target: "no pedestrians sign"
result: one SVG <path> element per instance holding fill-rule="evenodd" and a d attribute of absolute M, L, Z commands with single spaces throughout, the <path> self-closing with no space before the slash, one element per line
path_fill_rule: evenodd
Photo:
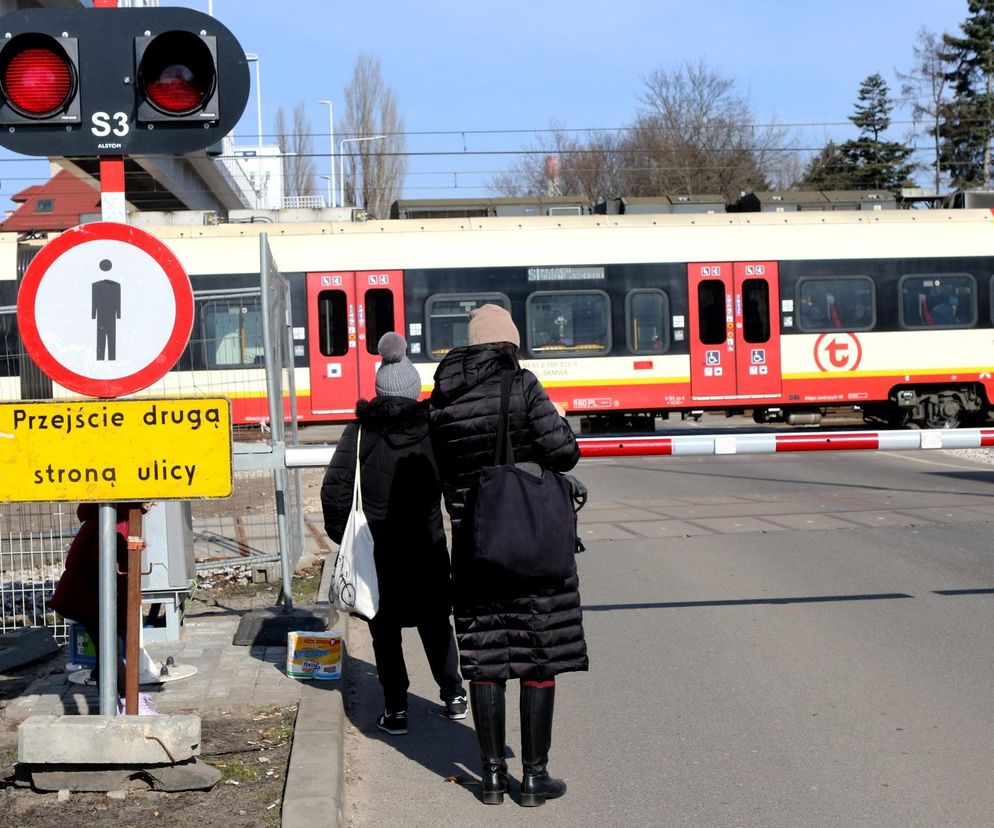
<path fill-rule="evenodd" d="M 17 316 L 21 337 L 30 356 L 49 377 L 70 390 L 92 397 L 119 397 L 139 391 L 161 378 L 173 367 L 186 346 L 192 329 L 194 302 L 190 282 L 179 260 L 164 244 L 149 233 L 127 225 L 110 222 L 97 222 L 72 228 L 42 248 L 27 268 L 18 293 Z"/>

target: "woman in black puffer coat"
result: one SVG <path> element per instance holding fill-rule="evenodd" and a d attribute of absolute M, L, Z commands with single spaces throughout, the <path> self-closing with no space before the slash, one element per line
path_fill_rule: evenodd
<path fill-rule="evenodd" d="M 421 390 L 420 375 L 405 355 L 406 341 L 397 333 L 387 333 L 378 344 L 383 362 L 376 376 L 377 395 L 372 401 L 359 400 L 356 421 L 345 428 L 325 475 L 321 495 L 326 531 L 333 541 L 341 543 L 352 503 L 357 443 L 361 426 L 360 469 L 363 509 L 372 533 L 380 602 L 377 614 L 369 622 L 378 676 L 384 693 L 385 709 L 376 726 L 393 735 L 407 734 L 407 693 L 409 682 L 402 647 L 402 628 L 416 626 L 450 720 L 466 717 L 466 698 L 458 668 L 458 655 L 449 618 L 451 608 L 450 567 L 440 507 L 440 487 L 428 432 L 428 404 L 415 401 Z"/>
<path fill-rule="evenodd" d="M 452 349 L 437 367 L 431 399 L 431 432 L 446 505 L 452 522 L 454 614 L 463 677 L 470 681 L 470 700 L 483 760 L 482 790 L 484 803 L 500 804 L 507 789 L 507 766 L 505 758 L 505 684 L 508 679 L 521 679 L 520 705 L 523 767 L 521 805 L 532 806 L 565 794 L 565 782 L 551 778 L 546 770 L 551 739 L 556 675 L 588 668 L 577 576 L 553 582 L 503 581 L 475 578 L 470 561 L 473 554 L 472 528 L 465 516 L 467 497 L 483 467 L 493 465 L 497 439 L 502 373 L 514 371 L 508 415 L 515 462 L 531 461 L 554 471 L 568 471 L 578 462 L 579 452 L 572 430 L 534 375 L 518 366 L 519 335 L 508 312 L 496 305 L 485 305 L 471 312 L 467 346 Z"/>

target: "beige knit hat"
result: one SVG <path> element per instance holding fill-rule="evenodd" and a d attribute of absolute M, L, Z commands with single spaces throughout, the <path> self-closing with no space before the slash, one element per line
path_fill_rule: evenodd
<path fill-rule="evenodd" d="M 492 304 L 485 304 L 471 311 L 468 326 L 468 344 L 473 345 L 504 342 L 509 342 L 520 348 L 520 335 L 508 311 L 499 306 Z"/>

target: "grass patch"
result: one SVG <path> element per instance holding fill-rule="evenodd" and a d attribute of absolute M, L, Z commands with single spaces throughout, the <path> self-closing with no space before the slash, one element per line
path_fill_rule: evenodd
<path fill-rule="evenodd" d="M 288 744 L 292 741 L 294 730 L 292 725 L 281 724 L 260 731 L 261 737 L 273 746 Z"/>
<path fill-rule="evenodd" d="M 294 602 L 303 605 L 312 605 L 317 601 L 320 582 L 321 568 L 320 566 L 294 576 L 291 591 L 291 595 Z"/>
<path fill-rule="evenodd" d="M 258 766 L 252 766 L 239 760 L 228 760 L 224 762 L 215 761 L 211 763 L 221 772 L 222 782 L 226 782 L 230 781 L 239 783 L 256 781 L 260 778 L 261 774 Z"/>

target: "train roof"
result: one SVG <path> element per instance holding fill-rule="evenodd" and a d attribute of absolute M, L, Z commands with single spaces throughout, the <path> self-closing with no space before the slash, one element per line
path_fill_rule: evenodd
<path fill-rule="evenodd" d="M 260 257 L 259 236 L 265 232 L 281 271 L 292 272 L 541 265 L 713 261 L 771 261 L 795 259 L 927 258 L 947 255 L 994 256 L 994 213 L 986 210 L 807 211 L 778 213 L 692 213 L 471 218 L 388 221 L 269 224 L 174 225 L 144 228 L 166 242 L 190 273 L 258 273 Z M 16 249 L 14 234 L 0 234 L 0 279 L 16 279 Z"/>

